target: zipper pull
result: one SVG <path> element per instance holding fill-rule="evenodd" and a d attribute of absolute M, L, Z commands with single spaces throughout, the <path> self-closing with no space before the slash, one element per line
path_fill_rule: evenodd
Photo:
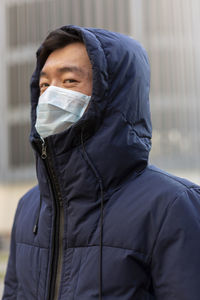
<path fill-rule="evenodd" d="M 42 140 L 42 152 L 41 157 L 42 159 L 46 159 L 47 158 L 47 154 L 46 149 L 47 147 L 43 138 L 41 138 Z"/>
<path fill-rule="evenodd" d="M 38 224 L 35 224 L 33 229 L 33 233 L 36 235 L 37 235 L 38 229 Z"/>

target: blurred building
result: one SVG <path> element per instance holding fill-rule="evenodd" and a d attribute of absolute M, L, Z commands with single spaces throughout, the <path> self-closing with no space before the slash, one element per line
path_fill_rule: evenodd
<path fill-rule="evenodd" d="M 139 40 L 147 50 L 150 60 L 152 72 L 151 106 L 154 131 L 151 161 L 159 166 L 168 170 L 172 170 L 178 174 L 190 174 L 192 180 L 193 174 L 200 175 L 199 167 L 200 161 L 198 150 L 200 146 L 200 136 L 198 132 L 200 128 L 200 120 L 198 116 L 200 109 L 199 97 L 200 93 L 200 86 L 198 82 L 200 70 L 200 43 L 198 38 L 200 26 L 200 2 L 196 0 L 184 0 L 165 0 L 161 1 L 155 0 L 148 1 L 144 0 L 0 0 L 0 22 L 1 40 L 0 53 L 1 57 L 0 64 L 1 99 L 0 104 L 0 139 L 1 143 L 0 168 L 0 182 L 4 184 L 8 182 L 22 182 L 35 179 L 34 155 L 29 145 L 30 109 L 29 98 L 29 81 L 34 68 L 36 50 L 49 31 L 62 25 L 71 24 L 94 27 L 100 27 L 130 35 Z M 9 198 L 9 186 L 7 196 Z"/>
<path fill-rule="evenodd" d="M 162 1 L 153 0 L 145 2 L 144 11 L 145 19 L 144 26 L 145 38 L 152 68 L 151 105 L 153 117 L 153 142 L 152 161 L 164 168 L 176 172 L 186 174 L 196 174 L 196 181 L 200 182 L 200 160 L 199 155 L 200 137 L 199 133 L 200 125 L 200 120 L 198 116 L 200 111 L 200 86 L 198 83 L 200 72 L 200 43 L 197 37 L 200 29 L 200 2 L 196 0 L 191 1 L 187 0 L 183 1 L 179 0 L 166 0 Z"/>

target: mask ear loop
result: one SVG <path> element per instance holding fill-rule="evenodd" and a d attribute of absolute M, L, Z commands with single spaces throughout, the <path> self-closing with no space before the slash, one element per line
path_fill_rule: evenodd
<path fill-rule="evenodd" d="M 91 159 L 89 157 L 86 151 L 84 143 L 83 134 L 83 129 L 81 132 L 81 143 L 85 159 L 92 170 L 99 184 L 101 201 L 100 206 L 100 227 L 99 246 L 99 300 L 102 300 L 102 267 L 103 249 L 103 220 L 104 214 L 103 216 L 104 206 L 104 193 L 103 182 Z"/>

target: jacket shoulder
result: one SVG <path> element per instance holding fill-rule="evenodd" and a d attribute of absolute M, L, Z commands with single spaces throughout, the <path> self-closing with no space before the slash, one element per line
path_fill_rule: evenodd
<path fill-rule="evenodd" d="M 178 197 L 180 194 L 193 189 L 198 190 L 200 190 L 200 186 L 184 178 L 179 177 L 162 170 L 152 165 L 148 166 L 143 174 L 143 180 L 148 182 L 152 187 L 152 189 L 154 189 L 160 194 L 170 195 L 170 199 L 172 197 Z"/>
<path fill-rule="evenodd" d="M 198 215 L 200 212 L 200 186 L 184 178 L 179 177 L 166 172 L 154 166 L 148 166 L 142 175 L 143 187 L 143 192 L 146 196 L 144 205 L 146 205 L 156 216 L 156 221 L 158 228 L 162 224 L 169 212 L 169 214 L 176 208 L 178 203 L 182 207 L 186 206 L 188 211 L 193 211 L 195 206 L 198 207 Z M 182 214 L 182 209 L 177 209 L 176 211 L 179 218 Z"/>
<path fill-rule="evenodd" d="M 16 220 L 21 211 L 25 209 L 26 207 L 30 207 L 30 205 L 37 205 L 38 201 L 39 201 L 40 195 L 39 187 L 40 186 L 36 185 L 29 190 L 20 198 L 17 206 L 16 215 Z"/>
<path fill-rule="evenodd" d="M 197 185 L 189 180 L 178 177 L 161 170 L 153 166 L 148 166 L 142 173 L 135 178 L 129 179 L 126 183 L 118 192 L 118 202 L 120 202 L 120 208 L 126 210 L 128 209 L 128 213 L 131 212 L 134 217 L 137 215 L 140 220 L 144 220 L 144 224 L 141 226 L 141 230 L 148 223 L 150 228 L 154 228 L 155 233 L 159 227 L 160 227 L 168 212 L 175 202 L 184 203 L 191 209 L 192 203 L 196 203 L 197 206 L 200 205 L 200 186 Z"/>
<path fill-rule="evenodd" d="M 18 207 L 19 205 L 20 207 L 24 205 L 28 202 L 30 203 L 31 201 L 35 201 L 36 196 L 38 198 L 40 197 L 40 193 L 39 186 L 37 185 L 33 187 L 24 194 L 19 201 Z"/>
<path fill-rule="evenodd" d="M 155 176 L 155 178 L 160 179 L 165 181 L 169 184 L 174 184 L 178 186 L 181 186 L 187 188 L 199 187 L 200 188 L 198 185 L 185 178 L 179 177 L 170 173 L 167 172 L 153 165 L 151 165 L 147 167 L 146 171 L 151 173 L 152 176 Z"/>

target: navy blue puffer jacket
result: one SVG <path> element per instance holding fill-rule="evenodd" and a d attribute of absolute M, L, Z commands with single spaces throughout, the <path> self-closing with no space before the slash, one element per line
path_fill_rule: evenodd
<path fill-rule="evenodd" d="M 30 139 L 35 151 L 38 185 L 28 192 L 20 201 L 16 213 L 12 234 L 11 249 L 5 283 L 3 300 L 48 300 L 52 299 L 67 300 L 154 300 L 200 300 L 200 187 L 190 182 L 168 174 L 148 164 L 148 157 L 151 146 L 151 125 L 149 107 L 149 84 L 150 74 L 148 60 L 144 49 L 132 38 L 103 30 L 69 26 L 62 29 L 79 31 L 83 37 L 93 68 L 93 92 L 88 110 L 78 122 L 62 133 L 50 136 L 42 143 L 35 129 L 36 109 L 39 93 L 39 73 L 42 67 L 39 62 L 31 82 L 32 127 Z"/>

